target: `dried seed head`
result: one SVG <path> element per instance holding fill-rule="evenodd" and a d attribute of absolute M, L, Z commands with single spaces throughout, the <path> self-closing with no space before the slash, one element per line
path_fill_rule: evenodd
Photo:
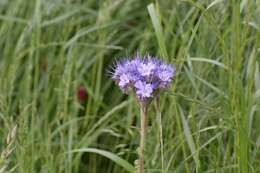
<path fill-rule="evenodd" d="M 6 141 L 8 146 L 11 142 L 15 141 L 14 140 L 17 132 L 17 125 L 16 125 L 12 128 L 13 129 L 9 131 Z"/>

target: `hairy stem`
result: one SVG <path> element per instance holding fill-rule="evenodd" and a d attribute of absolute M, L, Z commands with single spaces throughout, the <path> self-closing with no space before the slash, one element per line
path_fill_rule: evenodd
<path fill-rule="evenodd" d="M 144 173 L 144 157 L 145 143 L 146 133 L 146 129 L 147 113 L 147 106 L 143 105 L 141 107 L 141 121 L 140 138 L 140 143 L 139 160 L 139 169 L 138 173 Z"/>

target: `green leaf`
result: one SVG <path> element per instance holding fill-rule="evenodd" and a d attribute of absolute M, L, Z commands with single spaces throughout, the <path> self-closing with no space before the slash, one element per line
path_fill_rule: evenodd
<path fill-rule="evenodd" d="M 129 163 L 125 160 L 121 158 L 115 154 L 107 151 L 94 148 L 82 148 L 78 149 L 75 149 L 70 152 L 73 153 L 82 153 L 86 152 L 89 153 L 93 153 L 101 155 L 113 161 L 117 164 L 122 167 L 127 171 L 131 173 L 134 173 L 135 171 L 135 169 L 133 165 Z"/>
<path fill-rule="evenodd" d="M 164 36 L 160 20 L 159 21 L 159 16 L 156 11 L 153 3 L 152 3 L 148 5 L 147 8 L 152 21 L 153 26 L 155 30 L 155 32 L 159 46 L 160 52 L 161 52 L 163 56 L 168 58 L 168 54 L 166 48 Z"/>
<path fill-rule="evenodd" d="M 186 120 L 182 109 L 179 105 L 180 117 L 181 115 L 182 124 L 184 132 L 185 137 L 188 144 L 189 148 L 191 152 L 192 153 L 196 153 L 196 148 L 195 143 L 192 136 L 187 120 Z M 195 155 L 193 155 L 193 158 L 196 163 L 197 165 L 198 163 L 198 162 Z"/>
<path fill-rule="evenodd" d="M 205 58 L 197 57 L 189 57 L 189 60 L 193 61 L 202 62 L 208 63 L 221 67 L 225 69 L 227 69 L 229 68 L 225 65 L 215 60 Z"/>
<path fill-rule="evenodd" d="M 260 89 L 260 76 L 259 65 L 256 61 L 255 75 L 255 85 L 256 91 Z"/>

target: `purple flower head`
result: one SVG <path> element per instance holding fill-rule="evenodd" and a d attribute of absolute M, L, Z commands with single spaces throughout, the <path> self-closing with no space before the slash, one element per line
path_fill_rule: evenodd
<path fill-rule="evenodd" d="M 140 102 L 144 102 L 149 100 L 153 97 L 155 92 L 164 89 L 168 88 L 175 74 L 175 70 L 173 66 L 164 63 L 160 60 L 156 58 L 152 58 L 148 56 L 142 58 L 138 55 L 132 59 L 125 59 L 120 61 L 116 63 L 113 71 L 112 78 L 118 85 L 123 92 L 126 92 L 130 90 L 134 91 L 137 98 Z"/>

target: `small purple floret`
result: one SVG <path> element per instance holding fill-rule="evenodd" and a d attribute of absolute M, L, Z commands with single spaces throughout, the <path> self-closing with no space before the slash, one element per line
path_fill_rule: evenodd
<path fill-rule="evenodd" d="M 138 72 L 142 75 L 140 76 L 146 77 L 152 75 L 154 71 L 156 68 L 156 64 L 152 62 L 149 62 L 145 63 L 140 63 L 138 67 Z"/>
<path fill-rule="evenodd" d="M 130 79 L 128 75 L 127 74 L 124 74 L 120 75 L 120 77 L 119 84 L 118 84 L 121 88 L 125 88 L 126 86 L 130 84 Z"/>
<path fill-rule="evenodd" d="M 175 74 L 175 70 L 173 66 L 164 63 L 156 58 L 151 58 L 146 56 L 142 58 L 138 56 L 131 59 L 127 59 L 120 61 L 116 63 L 115 68 L 113 72 L 112 78 L 118 85 L 123 92 L 126 92 L 130 90 L 134 91 L 139 101 L 144 102 L 148 100 L 153 97 L 155 92 L 161 89 L 167 89 L 169 86 Z"/>
<path fill-rule="evenodd" d="M 149 83 L 148 83 L 141 81 L 137 81 L 134 86 L 136 89 L 136 93 L 139 99 L 141 100 L 145 100 L 147 98 L 151 97 L 153 92 L 153 88 L 151 84 Z"/>

